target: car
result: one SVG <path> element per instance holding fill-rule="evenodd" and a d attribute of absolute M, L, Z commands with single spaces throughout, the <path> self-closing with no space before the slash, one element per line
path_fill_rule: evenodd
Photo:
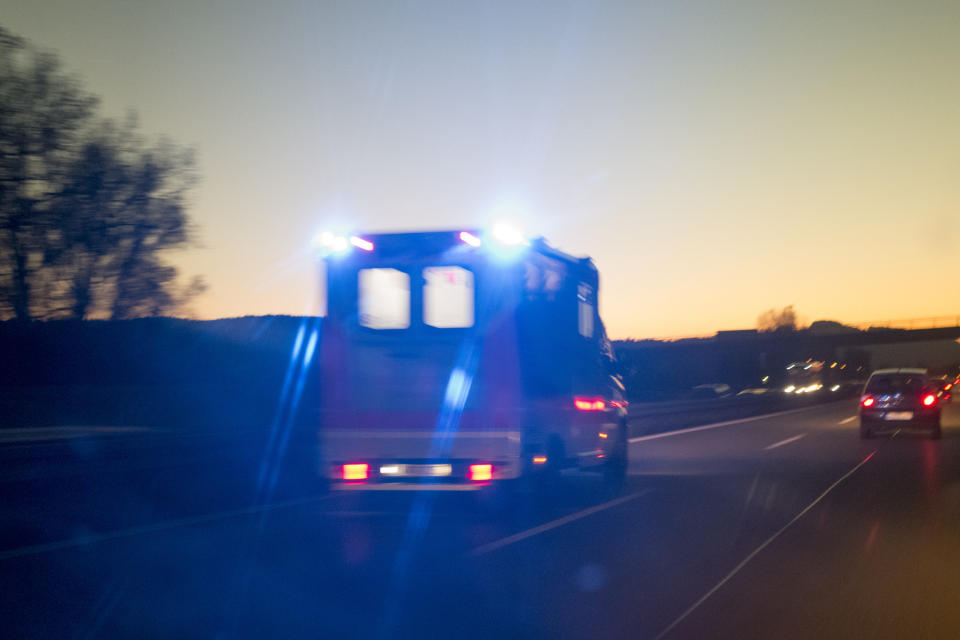
<path fill-rule="evenodd" d="M 892 368 L 873 371 L 861 394 L 859 412 L 861 438 L 869 438 L 886 427 L 904 427 L 925 429 L 935 440 L 941 437 L 941 410 L 942 400 L 938 395 L 938 390 L 923 368 Z"/>
<path fill-rule="evenodd" d="M 755 396 L 764 395 L 772 391 L 771 389 L 766 387 L 752 387 L 743 389 L 736 394 L 738 397 Z"/>
<path fill-rule="evenodd" d="M 698 385 L 692 388 L 690 394 L 693 399 L 714 399 L 729 396 L 731 393 L 731 388 L 728 384 L 722 383 L 710 383 Z"/>

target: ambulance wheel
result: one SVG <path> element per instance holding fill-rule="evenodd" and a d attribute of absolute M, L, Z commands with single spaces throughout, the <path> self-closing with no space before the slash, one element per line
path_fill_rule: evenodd
<path fill-rule="evenodd" d="M 626 480 L 629 463 L 629 455 L 628 451 L 629 447 L 626 422 L 621 424 L 616 431 L 616 440 L 608 459 L 605 464 L 603 472 L 604 477 L 604 481 L 608 488 L 618 491 L 622 488 Z"/>

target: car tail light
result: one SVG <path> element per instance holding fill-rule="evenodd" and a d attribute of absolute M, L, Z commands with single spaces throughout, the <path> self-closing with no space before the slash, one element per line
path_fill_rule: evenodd
<path fill-rule="evenodd" d="M 475 482 L 483 482 L 492 480 L 492 476 L 493 466 L 490 464 L 473 464 L 469 466 L 468 473 L 468 480 Z"/>
<path fill-rule="evenodd" d="M 875 399 L 871 396 L 866 396 L 862 398 L 861 403 L 862 406 L 868 408 L 874 405 Z"/>
<path fill-rule="evenodd" d="M 574 402 L 575 408 L 580 411 L 601 411 L 605 410 L 606 405 L 603 399 L 597 398 L 575 397 Z"/>
<path fill-rule="evenodd" d="M 935 405 L 936 400 L 936 396 L 932 394 L 926 394 L 922 399 L 922 404 L 927 407 Z"/>
<path fill-rule="evenodd" d="M 342 479 L 345 480 L 352 481 L 367 480 L 369 477 L 369 465 L 365 463 L 351 463 L 342 465 Z"/>

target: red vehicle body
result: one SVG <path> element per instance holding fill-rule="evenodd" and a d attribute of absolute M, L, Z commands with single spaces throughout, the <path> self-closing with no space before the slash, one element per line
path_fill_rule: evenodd
<path fill-rule="evenodd" d="M 321 399 L 320 436 L 323 474 L 338 487 L 361 489 L 472 489 L 548 469 L 572 466 L 601 469 L 614 476 L 625 473 L 627 456 L 626 405 L 623 387 L 615 373 L 613 352 L 597 313 L 598 272 L 591 261 L 560 253 L 541 240 L 500 243 L 491 235 L 474 230 L 366 235 L 326 239 L 332 248 L 324 258 L 327 307 L 320 348 Z"/>

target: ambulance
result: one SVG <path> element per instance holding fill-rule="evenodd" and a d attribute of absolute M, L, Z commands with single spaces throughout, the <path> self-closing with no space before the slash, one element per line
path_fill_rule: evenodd
<path fill-rule="evenodd" d="M 598 471 L 610 482 L 622 482 L 628 463 L 627 401 L 612 349 L 598 313 L 598 271 L 590 258 L 577 258 L 501 224 L 488 230 L 474 229 L 404 233 L 320 234 L 315 241 L 321 259 L 325 305 L 319 350 L 320 384 L 319 444 L 321 473 L 339 490 L 470 490 L 546 477 L 566 468 Z"/>

